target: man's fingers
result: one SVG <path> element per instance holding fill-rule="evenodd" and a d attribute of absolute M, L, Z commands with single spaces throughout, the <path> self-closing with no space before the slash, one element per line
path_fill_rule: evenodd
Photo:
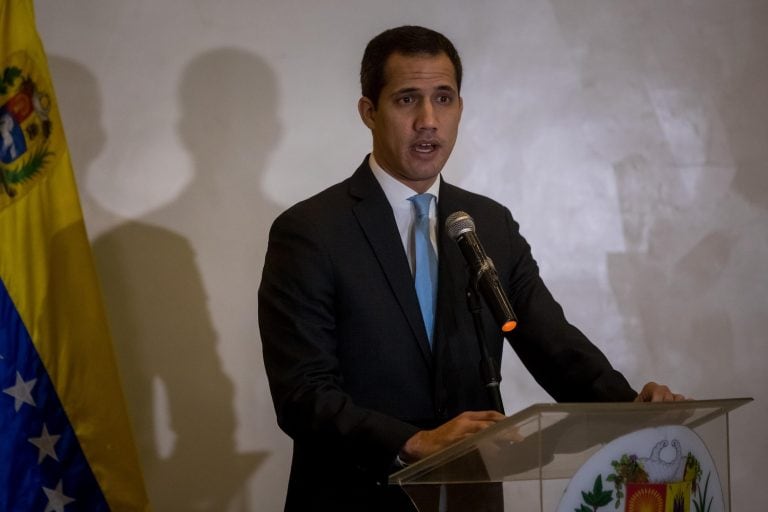
<path fill-rule="evenodd" d="M 488 410 L 486 411 L 467 411 L 461 414 L 455 418 L 453 418 L 457 420 L 461 418 L 464 419 L 468 419 L 478 421 L 486 421 L 495 423 L 496 422 L 504 420 L 507 417 L 497 411 Z"/>
<path fill-rule="evenodd" d="M 431 430 L 420 431 L 408 440 L 401 451 L 401 458 L 408 463 L 432 454 L 450 445 L 485 429 L 505 419 L 504 415 L 496 411 L 468 411 L 462 413 L 435 429 Z"/>
<path fill-rule="evenodd" d="M 687 399 L 684 395 L 673 393 L 668 386 L 655 383 L 656 382 L 650 382 L 645 385 L 636 399 L 636 401 L 645 402 L 683 401 Z"/>

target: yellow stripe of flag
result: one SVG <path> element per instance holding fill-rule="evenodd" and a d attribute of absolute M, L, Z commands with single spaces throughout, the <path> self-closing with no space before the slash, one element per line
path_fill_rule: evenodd
<path fill-rule="evenodd" d="M 66 143 L 43 48 L 35 28 L 32 0 L 1 0 L 0 5 L 0 277 L 44 366 L 100 488 L 112 510 L 150 510 L 130 427 L 80 207 Z M 1 383 L 8 391 L 0 394 L 10 405 L 19 404 L 22 412 L 29 404 L 14 402 L 14 391 L 21 388 Z M 63 496 L 68 492 L 66 479 L 60 489 Z M 44 489 L 55 492 L 54 482 Z M 13 363 L 0 353 L 5 365 Z"/>

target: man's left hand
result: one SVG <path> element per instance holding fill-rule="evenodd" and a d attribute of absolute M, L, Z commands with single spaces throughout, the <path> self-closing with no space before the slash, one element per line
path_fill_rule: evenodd
<path fill-rule="evenodd" d="M 678 401 L 686 400 L 686 397 L 680 394 L 673 393 L 668 386 L 662 384 L 658 384 L 654 382 L 648 382 L 642 389 L 634 401 L 637 402 L 655 402 Z"/>

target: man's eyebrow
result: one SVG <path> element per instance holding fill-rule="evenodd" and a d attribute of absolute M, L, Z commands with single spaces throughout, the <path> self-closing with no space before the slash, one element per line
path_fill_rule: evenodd
<path fill-rule="evenodd" d="M 415 87 L 404 87 L 393 92 L 392 94 L 393 96 L 398 95 L 410 93 L 418 93 L 422 92 L 422 89 Z M 436 86 L 434 89 L 439 91 L 456 93 L 456 89 L 453 86 L 446 84 Z"/>
<path fill-rule="evenodd" d="M 420 92 L 420 89 L 415 87 L 404 87 L 393 92 L 393 96 L 395 95 L 399 95 L 409 93 Z"/>
<path fill-rule="evenodd" d="M 436 88 L 436 89 L 441 91 L 456 92 L 456 90 L 453 86 L 445 84 L 446 85 L 441 85 Z"/>

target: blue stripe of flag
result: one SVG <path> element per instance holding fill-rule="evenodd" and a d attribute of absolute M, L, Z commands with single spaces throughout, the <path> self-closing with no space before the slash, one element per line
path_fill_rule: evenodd
<path fill-rule="evenodd" d="M 107 511 L 109 508 L 80 447 L 72 427 L 47 372 L 2 280 L 0 278 L 0 511 L 14 512 L 56 510 L 64 512 L 87 511 Z M 58 461 L 46 454 L 41 461 L 41 449 L 29 440 L 44 438 L 44 425 L 51 437 L 60 436 L 52 446 Z M 31 401 L 18 389 L 30 387 Z"/>

